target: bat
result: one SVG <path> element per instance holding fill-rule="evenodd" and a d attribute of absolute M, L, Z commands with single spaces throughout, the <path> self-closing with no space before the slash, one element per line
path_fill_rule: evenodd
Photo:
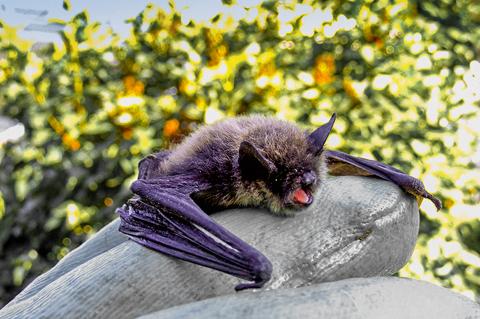
<path fill-rule="evenodd" d="M 329 122 L 309 133 L 292 123 L 269 117 L 254 115 L 233 118 L 200 128 L 171 150 L 162 151 L 148 156 L 139 162 L 139 177 L 130 188 L 135 195 L 117 210 L 121 218 L 120 231 L 128 235 L 130 239 L 146 247 L 161 253 L 226 273 L 248 281 L 235 286 L 236 291 L 251 288 L 260 288 L 271 278 L 272 264 L 263 254 L 214 221 L 209 215 L 217 210 L 234 207 L 263 207 L 275 214 L 290 215 L 312 203 L 314 193 L 328 173 L 334 175 L 374 176 L 394 183 L 417 198 L 419 205 L 423 198 L 430 199 L 439 210 L 442 202 L 426 191 L 420 180 L 410 176 L 395 168 L 379 162 L 353 156 L 339 151 L 325 150 L 324 145 L 331 131 L 336 118 L 334 113 Z"/>

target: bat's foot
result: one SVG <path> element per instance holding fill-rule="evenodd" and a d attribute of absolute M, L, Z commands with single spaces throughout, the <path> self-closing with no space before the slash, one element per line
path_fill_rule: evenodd
<path fill-rule="evenodd" d="M 260 272 L 258 276 L 256 278 L 254 283 L 243 283 L 236 286 L 235 287 L 235 291 L 239 291 L 247 289 L 258 289 L 263 287 L 265 283 L 269 281 L 271 277 L 271 267 L 270 270 Z"/>

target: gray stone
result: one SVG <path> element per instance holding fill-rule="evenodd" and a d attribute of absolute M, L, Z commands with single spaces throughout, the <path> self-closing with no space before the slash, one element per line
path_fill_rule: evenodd
<path fill-rule="evenodd" d="M 315 201 L 309 208 L 298 213 L 293 217 L 278 217 L 259 209 L 235 209 L 215 214 L 214 218 L 221 224 L 264 253 L 271 261 L 274 269 L 271 280 L 262 291 L 280 288 L 291 288 L 354 277 L 364 277 L 389 275 L 401 268 L 410 257 L 416 241 L 419 220 L 418 207 L 415 199 L 391 183 L 373 178 L 348 176 L 328 178 L 315 196 Z M 151 251 L 131 241 L 127 241 L 116 231 L 118 220 L 73 252 L 54 268 L 36 280 L 0 312 L 0 318 L 81 318 L 101 317 L 130 318 L 179 305 L 218 296 L 231 294 L 238 296 L 233 289 L 241 280 L 219 272 L 171 258 Z M 252 294 L 257 292 L 248 291 L 243 293 Z"/>
<path fill-rule="evenodd" d="M 347 279 L 329 283 L 318 284 L 310 287 L 283 289 L 258 293 L 245 293 L 214 298 L 171 308 L 141 317 L 141 319 L 173 319 L 192 318 L 201 319 L 205 318 L 218 319 L 228 318 L 233 319 L 254 318 L 265 319 L 312 318 L 353 319 L 367 318 L 372 319 L 404 319 L 408 318 L 417 319 L 469 319 L 480 318 L 480 306 L 474 302 L 461 295 L 444 288 L 420 281 L 390 277 L 372 277 Z"/>
<path fill-rule="evenodd" d="M 18 294 L 10 304 L 18 303 L 31 297 L 52 282 L 56 280 L 65 274 L 93 258 L 128 240 L 127 237 L 118 231 L 119 223 L 119 219 L 115 220 L 103 228 L 91 239 L 82 244 L 82 246 L 71 252 L 60 261 L 57 265 L 47 272 L 35 279 L 28 287 Z"/>

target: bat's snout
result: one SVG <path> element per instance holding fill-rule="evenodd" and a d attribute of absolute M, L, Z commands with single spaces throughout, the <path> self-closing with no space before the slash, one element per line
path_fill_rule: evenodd
<path fill-rule="evenodd" d="M 308 171 L 304 173 L 302 177 L 302 184 L 305 186 L 309 186 L 313 185 L 316 181 L 316 177 L 313 171 Z"/>

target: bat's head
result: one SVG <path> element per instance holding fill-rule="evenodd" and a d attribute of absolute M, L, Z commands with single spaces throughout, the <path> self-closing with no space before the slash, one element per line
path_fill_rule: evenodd
<path fill-rule="evenodd" d="M 332 128 L 335 118 L 335 113 L 329 122 L 311 133 L 306 133 L 296 126 L 290 123 L 278 121 L 272 125 L 256 131 L 249 140 L 245 140 L 240 144 L 239 155 L 239 163 L 242 174 L 247 184 L 251 186 L 246 188 L 255 199 L 261 202 L 273 212 L 284 212 L 289 209 L 300 209 L 312 204 L 314 197 L 314 192 L 325 177 L 326 171 L 324 160 L 322 154 L 324 144 Z"/>

